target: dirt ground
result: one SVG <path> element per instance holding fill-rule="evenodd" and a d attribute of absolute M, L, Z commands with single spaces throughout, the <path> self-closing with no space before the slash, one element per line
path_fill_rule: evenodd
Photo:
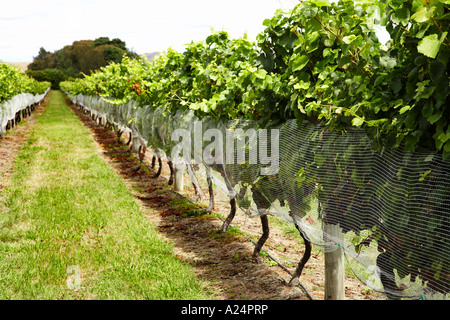
<path fill-rule="evenodd" d="M 298 285 L 289 285 L 291 275 L 303 253 L 304 248 L 298 241 L 271 224 L 270 236 L 263 249 L 267 251 L 277 262 L 263 256 L 261 263 L 253 263 L 252 256 L 254 245 L 248 238 L 257 240 L 261 233 L 261 225 L 258 219 L 252 219 L 238 211 L 229 231 L 225 233 L 219 232 L 222 222 L 221 217 L 227 217 L 230 208 L 226 198 L 222 197 L 215 203 L 214 214 L 202 214 L 202 209 L 207 202 L 207 198 L 202 199 L 201 204 L 186 199 L 193 199 L 193 190 L 187 184 L 182 195 L 173 191 L 173 186 L 168 186 L 169 168 L 164 162 L 161 177 L 155 178 L 155 172 L 149 169 L 152 156 L 151 152 L 147 151 L 144 159 L 147 166 L 139 165 L 138 159 L 128 151 L 126 136 L 119 140 L 112 130 L 102 127 L 66 100 L 75 114 L 79 116 L 84 125 L 90 129 L 98 146 L 99 153 L 124 180 L 136 198 L 149 213 L 145 216 L 158 228 L 162 237 L 173 243 L 177 257 L 193 267 L 194 272 L 205 282 L 205 288 L 218 299 L 225 300 L 243 299 L 258 300 L 324 300 L 324 271 L 323 253 L 319 250 L 313 250 L 313 254 L 304 269 Z M 16 128 L 0 141 L 0 190 L 5 187 L 12 170 L 14 157 L 26 141 L 28 131 L 34 124 L 43 107 L 39 107 L 28 119 L 26 123 Z M 345 278 L 346 300 L 384 300 L 383 296 L 367 288 L 358 280 L 351 276 Z"/>

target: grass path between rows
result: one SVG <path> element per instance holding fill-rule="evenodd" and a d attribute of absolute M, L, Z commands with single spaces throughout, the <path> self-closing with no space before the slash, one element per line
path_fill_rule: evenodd
<path fill-rule="evenodd" d="M 174 299 L 210 299 L 191 269 L 174 256 L 172 244 L 162 241 L 154 227 L 145 217 L 146 213 L 137 203 L 121 179 L 99 156 L 91 134 L 64 102 L 63 94 L 59 91 L 51 91 L 48 105 L 31 131 L 28 141 L 17 156 L 9 187 L 0 192 L 0 299 Z"/>

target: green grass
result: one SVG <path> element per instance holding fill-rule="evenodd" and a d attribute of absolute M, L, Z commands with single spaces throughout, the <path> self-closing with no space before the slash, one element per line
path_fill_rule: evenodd
<path fill-rule="evenodd" d="M 122 181 L 98 155 L 92 136 L 65 104 L 61 91 L 52 91 L 48 106 L 30 133 L 28 141 L 16 158 L 14 173 L 9 187 L 0 193 L 0 299 L 190 299 L 210 299 L 190 268 L 175 257 L 172 245 L 162 240 Z"/>

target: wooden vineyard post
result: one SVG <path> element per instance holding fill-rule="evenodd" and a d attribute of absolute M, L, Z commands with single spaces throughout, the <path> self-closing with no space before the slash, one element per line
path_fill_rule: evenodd
<path fill-rule="evenodd" d="M 139 147 L 142 145 L 138 134 L 133 131 L 134 132 L 130 133 L 130 139 L 129 143 L 131 143 L 130 148 L 130 150 L 134 153 L 138 153 L 139 155 L 140 149 Z"/>
<path fill-rule="evenodd" d="M 345 300 L 345 288 L 344 284 L 345 272 L 343 250 L 341 247 L 343 237 L 341 229 L 338 225 L 324 224 L 324 240 L 329 243 L 329 242 L 336 243 L 336 245 L 325 249 L 325 300 Z"/>
<path fill-rule="evenodd" d="M 174 161 L 174 190 L 177 192 L 183 192 L 184 186 L 184 173 L 185 165 L 180 161 Z"/>

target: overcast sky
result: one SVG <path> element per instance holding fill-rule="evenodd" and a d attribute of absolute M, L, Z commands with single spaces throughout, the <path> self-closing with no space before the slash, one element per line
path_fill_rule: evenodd
<path fill-rule="evenodd" d="M 52 52 L 72 43 L 77 40 L 93 40 L 100 37 L 118 38 L 126 42 L 128 48 L 139 54 L 167 50 L 170 46 L 179 51 L 184 51 L 184 45 L 192 41 L 202 40 L 214 30 L 225 30 L 233 37 L 242 37 L 246 32 L 251 40 L 256 39 L 256 35 L 264 29 L 262 23 L 264 19 L 271 18 L 278 8 L 291 9 L 299 0 L 159 0 L 58 0 L 15 0 L 3 2 L 0 11 L 0 61 L 11 62 L 30 62 L 38 53 L 40 46 Z"/>

